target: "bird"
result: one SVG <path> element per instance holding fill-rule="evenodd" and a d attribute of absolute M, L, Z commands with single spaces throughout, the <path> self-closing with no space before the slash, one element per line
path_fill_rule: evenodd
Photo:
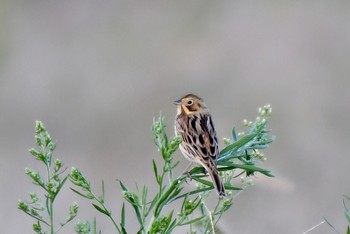
<path fill-rule="evenodd" d="M 218 143 L 216 132 L 211 115 L 203 99 L 194 94 L 188 94 L 173 103 L 177 106 L 177 113 L 175 119 L 175 135 L 181 138 L 182 141 L 179 147 L 184 157 L 191 162 L 189 168 L 195 163 L 201 165 L 208 173 L 219 197 L 226 197 L 225 188 L 219 176 L 216 163 L 219 154 Z"/>

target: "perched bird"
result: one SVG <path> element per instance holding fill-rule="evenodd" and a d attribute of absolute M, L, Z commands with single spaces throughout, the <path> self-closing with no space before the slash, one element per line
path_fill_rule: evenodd
<path fill-rule="evenodd" d="M 192 162 L 190 165 L 194 162 L 204 167 L 209 174 L 213 182 L 215 189 L 220 197 L 224 197 L 226 196 L 224 187 L 219 177 L 216 162 L 219 154 L 217 138 L 211 115 L 202 98 L 199 97 L 193 94 L 189 94 L 174 102 L 177 106 L 177 114 L 175 120 L 175 133 L 182 138 L 182 142 L 180 145 L 180 149 L 185 158 Z"/>

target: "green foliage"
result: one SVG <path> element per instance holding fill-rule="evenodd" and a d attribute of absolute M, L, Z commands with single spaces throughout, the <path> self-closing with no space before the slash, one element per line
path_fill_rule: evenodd
<path fill-rule="evenodd" d="M 77 234 L 87 234 L 91 233 L 91 226 L 89 222 L 87 221 L 82 220 L 84 221 L 82 221 L 78 220 L 75 226 L 75 230 Z"/>
<path fill-rule="evenodd" d="M 19 201 L 18 207 L 36 220 L 32 228 L 38 233 L 47 233 L 41 229 L 43 225 L 52 227 L 51 234 L 58 232 L 53 230 L 53 212 L 52 203 L 67 179 L 75 186 L 70 189 L 80 196 L 91 201 L 94 208 L 100 213 L 108 217 L 114 225 L 116 232 L 124 234 L 128 233 L 126 225 L 126 219 L 132 216 L 130 212 L 126 212 L 128 203 L 139 225 L 137 234 L 172 233 L 177 227 L 186 226 L 189 233 L 214 233 L 218 229 L 217 225 L 222 215 L 232 207 L 234 198 L 248 186 L 253 185 L 252 180 L 249 176 L 259 173 L 271 177 L 271 172 L 256 165 L 267 160 L 260 151 L 267 148 L 273 141 L 274 137 L 270 135 L 267 129 L 267 123 L 271 114 L 271 106 L 265 106 L 259 109 L 259 115 L 254 122 L 250 121 L 243 121 L 248 133 L 236 133 L 235 129 L 232 130 L 232 139 L 224 139 L 226 146 L 221 152 L 217 162 L 219 171 L 227 193 L 225 198 L 217 198 L 215 204 L 208 204 L 208 198 L 214 189 L 212 182 L 208 180 L 204 168 L 197 166 L 191 169 L 188 174 L 182 174 L 175 176 L 174 170 L 180 163 L 172 157 L 182 141 L 179 137 L 168 138 L 164 118 L 161 114 L 158 119 L 153 121 L 152 134 L 154 142 L 161 155 L 162 163 L 157 163 L 154 159 L 151 164 L 158 190 L 149 193 L 147 184 L 139 188 L 136 184 L 136 192 L 129 188 L 121 181 L 119 181 L 124 200 L 120 213 L 120 222 L 116 222 L 115 215 L 112 209 L 108 208 L 105 202 L 105 190 L 103 181 L 101 195 L 97 195 L 90 182 L 79 169 L 72 167 L 69 176 L 61 177 L 62 163 L 57 159 L 51 167 L 51 158 L 55 145 L 46 131 L 41 122 L 37 123 L 36 143 L 40 146 L 41 150 L 30 149 L 30 153 L 37 159 L 45 163 L 49 176 L 46 180 L 38 172 L 31 169 L 26 169 L 26 174 L 31 177 L 35 184 L 41 187 L 47 192 L 45 205 L 42 205 L 37 194 L 30 193 L 30 202 Z M 96 219 L 92 225 L 87 221 L 78 221 L 75 226 L 75 232 L 81 234 L 91 233 L 96 234 Z M 61 226 L 69 222 L 77 215 L 78 206 L 75 202 L 70 209 L 69 216 Z M 196 184 L 196 188 L 188 188 L 187 183 L 189 178 Z M 48 222 L 42 215 L 45 210 L 51 218 Z"/>
<path fill-rule="evenodd" d="M 174 168 L 179 165 L 179 161 L 174 161 L 173 154 L 178 148 L 181 142 L 179 137 L 168 138 L 165 129 L 164 117 L 161 114 L 158 119 L 153 121 L 152 132 L 154 142 L 158 149 L 163 159 L 163 165 L 158 165 L 154 159 L 152 162 L 153 172 L 158 186 L 158 190 L 156 194 L 152 196 L 149 195 L 147 185 L 143 186 L 140 192 L 138 188 L 136 192 L 129 189 L 123 182 L 119 181 L 125 201 L 129 203 L 139 224 L 138 233 L 170 233 L 177 227 L 184 226 L 188 226 L 191 233 L 194 233 L 196 228 L 202 233 L 213 233 L 219 220 L 225 212 L 229 210 L 232 205 L 234 195 L 233 191 L 238 191 L 238 193 L 246 187 L 252 184 L 248 177 L 256 173 L 261 173 L 267 176 L 274 176 L 267 170 L 256 166 L 257 163 L 267 160 L 259 150 L 265 149 L 275 138 L 268 133 L 266 125 L 271 114 L 270 106 L 259 109 L 259 115 L 255 122 L 249 122 L 245 123 L 248 130 L 247 134 L 236 134 L 235 130 L 232 131 L 232 140 L 225 139 L 226 146 L 220 153 L 220 157 L 218 161 L 219 170 L 223 178 L 225 189 L 229 191 L 227 197 L 223 199 L 217 199 L 217 202 L 212 210 L 207 207 L 206 202 L 209 195 L 214 189 L 213 183 L 205 178 L 203 167 L 195 167 L 189 173 L 190 177 L 197 182 L 196 188 L 187 192 L 183 192 L 189 175 L 180 174 L 176 179 L 174 176 Z M 96 196 L 91 196 L 90 184 L 81 173 L 73 169 L 70 178 L 73 183 L 82 189 L 85 193 L 72 189 L 79 195 L 89 199 Z M 125 203 L 121 210 L 121 220 L 120 225 L 115 225 L 117 233 L 126 233 L 125 220 Z M 182 204 L 180 209 L 171 208 L 169 212 L 164 212 L 164 207 L 169 206 L 177 200 L 182 200 Z M 232 179 L 243 175 L 244 183 L 239 187 L 233 186 Z M 100 212 L 111 217 L 111 212 L 101 207 L 93 205 Z"/>
<path fill-rule="evenodd" d="M 119 233 L 121 233 L 121 231 L 115 220 L 112 216 L 112 214 L 110 210 L 106 207 L 105 200 L 105 195 L 104 182 L 102 182 L 102 194 L 98 196 L 93 192 L 89 182 L 76 167 L 72 167 L 69 177 L 70 181 L 75 185 L 81 189 L 81 192 L 75 189 L 71 188 L 71 190 L 80 196 L 81 196 L 98 203 L 92 203 L 92 205 L 96 210 L 105 215 L 110 219 L 118 232 Z"/>
<path fill-rule="evenodd" d="M 52 155 L 56 146 L 41 121 L 36 121 L 36 129 L 35 142 L 39 148 L 38 150 L 33 148 L 29 150 L 30 154 L 36 159 L 45 165 L 46 173 L 46 177 L 42 176 L 39 172 L 29 168 L 25 168 L 25 173 L 32 179 L 33 183 L 44 191 L 44 198 L 45 202 L 42 202 L 38 194 L 34 192 L 29 193 L 30 200 L 26 201 L 18 200 L 18 208 L 36 220 L 33 226 L 33 231 L 40 234 L 43 233 L 57 233 L 64 226 L 76 217 L 79 207 L 77 203 L 73 203 L 70 207 L 68 215 L 64 222 L 61 222 L 58 228 L 55 228 L 54 218 L 54 206 L 53 206 L 55 199 L 64 185 L 69 175 L 63 176 L 64 169 L 62 167 L 63 165 L 59 159 L 56 159 L 52 165 Z"/>

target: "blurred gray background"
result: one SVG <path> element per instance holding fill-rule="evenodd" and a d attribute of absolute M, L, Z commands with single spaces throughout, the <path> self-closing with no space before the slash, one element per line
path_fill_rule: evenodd
<path fill-rule="evenodd" d="M 223 217 L 220 226 L 225 233 L 301 233 L 327 218 L 339 232 L 345 233 L 346 223 L 343 213 L 342 194 L 350 195 L 350 185 L 348 180 L 350 160 L 349 156 L 350 38 L 350 1 L 94 1 L 75 1 L 1 0 L 0 8 L 0 174 L 2 206 L 0 216 L 2 233 L 31 233 L 32 219 L 16 209 L 18 199 L 26 199 L 34 187 L 24 173 L 25 166 L 39 170 L 43 167 L 28 154 L 27 149 L 34 146 L 34 120 L 42 120 L 58 145 L 54 157 L 60 158 L 68 167 L 77 166 L 91 179 L 94 187 L 99 191 L 101 179 L 106 181 L 107 203 L 118 216 L 122 202 L 121 189 L 114 179 L 119 178 L 134 190 L 134 183 L 154 185 L 151 160 L 159 156 L 152 142 L 150 129 L 153 117 L 161 111 L 165 115 L 169 134 L 173 134 L 174 100 L 189 92 L 196 93 L 204 98 L 213 115 L 219 138 L 230 135 L 231 127 L 243 130 L 242 119 L 255 119 L 258 107 L 270 103 L 274 114 L 269 126 L 278 139 L 265 153 L 268 159 L 264 166 L 275 174 L 276 178 L 254 177 L 255 186 L 247 189 L 235 199 L 234 207 Z M 81 204 L 80 218 L 92 220 L 96 213 L 91 206 L 66 188 L 58 199 L 58 218 L 64 219 L 70 202 L 77 201 Z M 97 215 L 98 226 L 106 233 L 113 233 L 112 225 L 103 216 Z M 335 233 L 325 223 L 311 233 Z M 188 165 L 178 151 L 175 156 L 181 160 L 179 172 Z M 64 229 L 61 233 L 74 233 L 72 225 Z M 127 225 L 132 225 L 136 220 L 129 220 Z M 129 232 L 137 231 L 134 225 Z"/>

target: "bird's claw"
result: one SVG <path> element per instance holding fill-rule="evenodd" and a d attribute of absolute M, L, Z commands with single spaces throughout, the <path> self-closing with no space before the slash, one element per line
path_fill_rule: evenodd
<path fill-rule="evenodd" d="M 188 177 L 190 181 L 192 181 L 192 177 L 190 173 L 188 172 L 190 171 L 185 171 L 184 170 L 183 175 L 186 175 L 187 179 Z M 187 180 L 186 181 L 187 183 Z"/>

